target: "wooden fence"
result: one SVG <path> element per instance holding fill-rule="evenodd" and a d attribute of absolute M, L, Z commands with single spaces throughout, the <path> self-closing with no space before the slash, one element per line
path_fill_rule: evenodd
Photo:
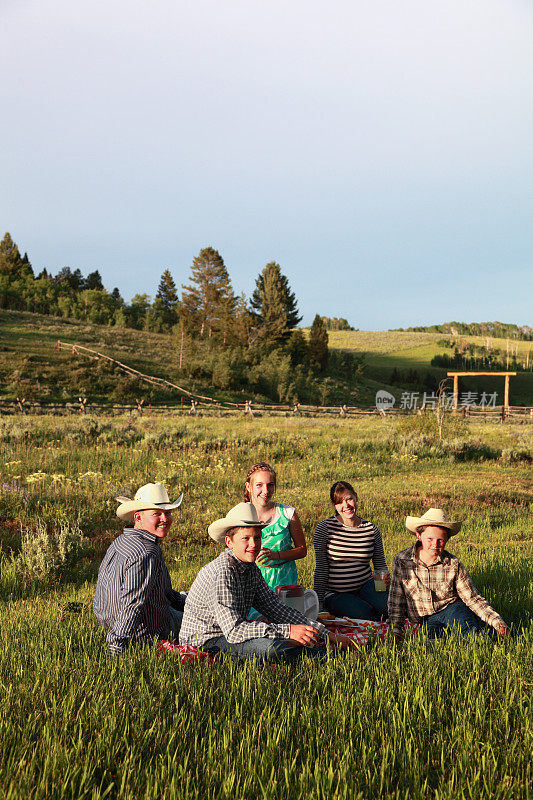
<path fill-rule="evenodd" d="M 260 415 L 328 418 L 333 419 L 400 416 L 409 416 L 415 414 L 430 413 L 430 409 L 407 409 L 393 408 L 383 411 L 371 406 L 366 407 L 346 406 L 331 406 L 272 404 L 263 404 L 250 402 L 226 404 L 213 402 L 191 401 L 188 397 L 178 404 L 153 404 L 143 405 L 138 402 L 130 404 L 116 404 L 90 403 L 82 398 L 77 402 L 54 403 L 0 400 L 0 415 L 28 414 L 35 415 L 54 414 L 58 415 L 89 414 L 121 415 L 127 413 L 137 416 L 155 414 L 230 416 L 238 415 L 255 417 Z M 502 405 L 485 409 L 469 407 L 457 410 L 466 419 L 490 421 L 507 420 L 526 422 L 533 422 L 533 407 L 509 406 L 506 410 Z"/>

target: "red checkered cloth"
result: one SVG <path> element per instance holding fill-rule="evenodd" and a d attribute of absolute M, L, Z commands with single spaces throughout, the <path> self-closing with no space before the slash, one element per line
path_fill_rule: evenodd
<path fill-rule="evenodd" d="M 214 660 L 211 655 L 198 649 L 197 647 L 190 645 L 179 645 L 166 640 L 159 640 L 156 650 L 158 654 L 173 654 L 178 655 L 182 664 L 191 663 L 198 663 L 201 661 L 207 661 L 212 664 Z"/>
<path fill-rule="evenodd" d="M 321 620 L 328 630 L 347 636 L 357 644 L 363 646 L 367 645 L 370 639 L 388 639 L 392 634 L 389 624 L 386 622 L 377 622 L 369 620 L 360 620 L 351 624 L 347 621 L 345 625 L 326 620 Z M 418 632 L 419 624 L 405 621 L 405 635 L 412 635 Z"/>

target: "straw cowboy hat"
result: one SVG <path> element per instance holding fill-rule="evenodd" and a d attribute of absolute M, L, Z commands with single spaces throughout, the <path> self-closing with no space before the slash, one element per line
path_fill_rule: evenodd
<path fill-rule="evenodd" d="M 416 535 L 418 527 L 429 525 L 445 528 L 449 531 L 449 535 L 452 536 L 458 533 L 461 527 L 462 522 L 454 522 L 450 521 L 444 512 L 440 509 L 431 508 L 420 517 L 408 516 L 405 523 L 407 529 Z"/>
<path fill-rule="evenodd" d="M 120 496 L 114 498 L 121 503 L 116 512 L 117 516 L 122 519 L 128 521 L 133 521 L 135 511 L 158 509 L 168 511 L 176 508 L 181 504 L 183 497 L 182 493 L 178 499 L 172 503 L 170 502 L 166 488 L 161 482 L 146 484 L 138 489 L 133 500 L 126 497 Z"/>
<path fill-rule="evenodd" d="M 227 532 L 230 528 L 237 527 L 253 527 L 262 528 L 270 524 L 270 519 L 266 522 L 260 522 L 258 518 L 256 509 L 251 502 L 241 502 L 230 510 L 224 518 L 214 521 L 208 528 L 208 532 L 211 538 L 220 543 L 224 541 Z"/>

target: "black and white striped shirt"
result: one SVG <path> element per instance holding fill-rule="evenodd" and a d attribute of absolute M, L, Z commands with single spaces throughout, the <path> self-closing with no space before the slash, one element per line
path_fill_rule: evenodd
<path fill-rule="evenodd" d="M 98 622 L 108 629 L 107 637 L 108 649 L 111 654 L 122 652 L 131 641 L 148 641 L 155 637 L 167 638 L 170 631 L 170 606 L 183 611 L 185 598 L 171 588 L 171 580 L 161 550 L 158 537 L 145 531 L 134 528 L 125 528 L 123 533 L 109 547 L 100 567 L 93 606 Z"/>
<path fill-rule="evenodd" d="M 362 519 L 357 527 L 353 528 L 344 525 L 335 515 L 319 522 L 314 533 L 314 543 L 316 562 L 314 577 L 314 588 L 322 605 L 326 594 L 333 592 L 356 592 L 372 577 L 371 560 L 376 571 L 387 570 L 381 534 L 377 526 L 372 523 Z"/>

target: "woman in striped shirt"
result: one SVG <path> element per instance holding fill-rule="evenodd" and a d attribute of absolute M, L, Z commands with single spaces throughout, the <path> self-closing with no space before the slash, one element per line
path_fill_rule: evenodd
<path fill-rule="evenodd" d="M 331 488 L 330 495 L 336 514 L 319 522 L 314 533 L 315 562 L 314 587 L 322 607 L 335 616 L 375 620 L 386 619 L 388 591 L 379 592 L 375 590 L 370 560 L 373 564 L 374 572 L 386 572 L 385 582 L 388 587 L 390 581 L 380 532 L 376 525 L 357 516 L 357 494 L 352 485 L 344 481 L 336 481 Z"/>

